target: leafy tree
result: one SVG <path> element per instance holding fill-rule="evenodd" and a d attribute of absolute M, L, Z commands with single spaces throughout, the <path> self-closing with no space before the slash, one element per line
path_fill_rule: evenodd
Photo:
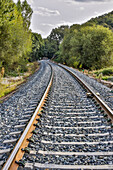
<path fill-rule="evenodd" d="M 20 0 L 18 0 L 17 5 L 16 3 L 17 7 L 17 9 L 21 14 L 22 10 L 22 5 Z"/>
<path fill-rule="evenodd" d="M 60 48 L 61 61 L 62 61 L 71 66 L 73 66 L 75 65 L 76 67 L 82 64 L 83 67 L 86 68 L 90 69 L 92 68 L 97 69 L 102 68 L 102 67 L 111 65 L 112 62 L 113 64 L 113 35 L 112 31 L 107 28 L 105 28 L 101 26 L 89 26 L 85 27 L 81 27 L 81 29 L 70 32 L 65 36 Z"/>
<path fill-rule="evenodd" d="M 98 17 L 90 19 L 89 21 L 82 25 L 88 25 L 86 26 L 90 25 L 94 25 L 93 24 L 97 25 L 101 25 L 108 28 L 113 29 L 113 11 L 111 12 L 110 12 Z"/>
<path fill-rule="evenodd" d="M 16 4 L 11 0 L 2 0 L 0 3 L 0 64 L 1 62 L 3 67 L 4 66 L 6 71 L 8 72 L 9 69 L 12 70 L 16 69 L 19 64 L 28 59 L 28 55 L 31 51 L 31 47 L 32 43 L 31 38 L 31 32 L 30 30 L 26 30 L 24 26 L 23 25 L 23 18 L 21 14 L 18 10 Z"/>
<path fill-rule="evenodd" d="M 60 27 L 53 29 L 50 34 L 45 40 L 44 38 L 44 47 L 43 45 L 41 49 L 40 50 L 42 56 L 43 54 L 42 58 L 44 56 L 50 59 L 55 57 L 57 54 L 55 53 L 59 50 L 59 46 L 63 39 L 65 34 L 69 28 L 68 26 L 60 26 Z"/>
<path fill-rule="evenodd" d="M 21 8 L 21 12 L 24 19 L 23 22 L 24 20 L 24 27 L 25 25 L 28 29 L 30 27 L 31 19 L 33 12 L 32 8 L 30 6 L 27 2 L 27 0 L 24 0 L 22 3 Z"/>
<path fill-rule="evenodd" d="M 43 55 L 41 49 L 42 49 L 44 44 L 44 40 L 42 38 L 40 34 L 36 33 L 32 33 L 32 51 L 30 57 L 31 55 L 30 60 L 33 61 L 40 59 L 42 56 Z"/>
<path fill-rule="evenodd" d="M 65 35 L 65 36 L 63 40 L 63 42 L 60 46 L 60 53 L 62 60 L 63 63 L 67 64 L 68 60 L 69 60 L 71 47 L 70 41 L 73 35 L 73 33 L 69 32 Z"/>
<path fill-rule="evenodd" d="M 50 41 L 55 40 L 59 46 L 59 44 L 60 44 L 64 37 L 65 32 L 67 31 L 69 27 L 67 26 L 61 25 L 63 26 L 61 26 L 57 28 L 53 29 L 48 37 L 49 42 Z"/>

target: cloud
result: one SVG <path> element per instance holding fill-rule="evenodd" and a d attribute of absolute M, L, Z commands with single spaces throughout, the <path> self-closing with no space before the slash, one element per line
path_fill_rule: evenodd
<path fill-rule="evenodd" d="M 81 11 L 85 9 L 84 7 L 80 7 L 80 9 Z"/>
<path fill-rule="evenodd" d="M 57 10 L 51 10 L 47 8 L 42 7 L 38 7 L 38 10 L 35 10 L 34 13 L 38 15 L 45 16 L 56 16 L 60 15 L 60 12 Z"/>
<path fill-rule="evenodd" d="M 32 5 L 34 2 L 34 0 L 29 0 L 29 1 Z"/>
<path fill-rule="evenodd" d="M 59 23 L 54 26 L 57 27 L 58 27 L 62 25 L 66 25 L 70 26 L 74 23 L 73 22 L 69 22 L 62 20 L 63 21 L 59 21 Z"/>
<path fill-rule="evenodd" d="M 75 4 L 86 3 L 97 3 L 95 2 L 100 3 L 105 3 L 109 1 L 109 2 L 113 0 L 64 0 L 64 2 L 66 2 L 68 4 L 73 4 L 77 5 Z"/>
<path fill-rule="evenodd" d="M 99 12 L 95 11 L 94 14 L 99 15 Z"/>
<path fill-rule="evenodd" d="M 45 34 L 45 32 L 39 29 L 33 29 L 33 32 L 38 32 L 36 33 L 43 35 L 41 34 Z"/>
<path fill-rule="evenodd" d="M 72 5 L 79 4 L 79 2 L 72 0 L 65 0 L 63 1 L 69 5 Z"/>
<path fill-rule="evenodd" d="M 43 23 L 40 25 L 45 26 L 51 27 L 55 26 L 55 25 L 47 23 Z"/>
<path fill-rule="evenodd" d="M 72 1 L 79 2 L 103 2 L 112 1 L 110 0 L 74 0 Z"/>

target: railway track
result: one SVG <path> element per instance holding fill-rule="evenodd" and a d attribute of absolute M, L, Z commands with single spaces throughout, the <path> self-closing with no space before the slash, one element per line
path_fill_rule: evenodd
<path fill-rule="evenodd" d="M 54 72 L 54 76 L 52 74 L 47 88 L 38 106 L 24 131 L 15 147 L 9 157 L 7 161 L 3 167 L 3 170 L 10 169 L 74 169 L 113 169 L 113 126 L 112 128 L 113 115 L 112 110 L 92 91 L 87 87 L 81 83 L 76 79 L 75 80 L 75 75 L 54 64 L 51 64 Z M 13 132 L 18 134 L 18 131 Z M 28 113 L 32 110 L 30 109 Z"/>
<path fill-rule="evenodd" d="M 113 89 L 111 89 L 100 83 L 96 80 L 92 78 L 91 78 L 84 74 L 70 67 L 64 66 L 62 66 L 66 68 L 77 76 L 82 80 L 85 81 L 89 86 L 90 84 L 90 86 L 95 93 L 99 93 L 102 100 L 113 110 Z"/>

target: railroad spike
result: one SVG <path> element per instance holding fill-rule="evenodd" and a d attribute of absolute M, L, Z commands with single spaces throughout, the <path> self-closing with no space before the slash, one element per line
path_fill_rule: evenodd
<path fill-rule="evenodd" d="M 37 131 L 35 130 L 32 131 L 33 134 L 37 134 Z"/>
<path fill-rule="evenodd" d="M 20 161 L 16 161 L 14 162 L 20 166 L 24 167 L 25 165 L 25 161 L 23 160 L 18 160 Z"/>
<path fill-rule="evenodd" d="M 100 105 L 98 108 L 100 111 L 102 109 Z"/>
<path fill-rule="evenodd" d="M 39 128 L 41 127 L 37 124 L 32 124 L 35 126 Z"/>
<path fill-rule="evenodd" d="M 110 118 L 106 121 L 111 122 L 111 119 Z"/>
<path fill-rule="evenodd" d="M 42 114 L 40 113 L 39 112 L 38 116 L 42 117 Z"/>
<path fill-rule="evenodd" d="M 104 117 L 107 117 L 109 115 L 105 114 L 104 113 Z"/>
<path fill-rule="evenodd" d="M 30 138 L 26 139 L 30 142 L 34 143 L 34 139 L 32 137 Z"/>
<path fill-rule="evenodd" d="M 29 154 L 30 153 L 30 149 L 27 147 L 25 148 L 20 149 L 23 151 L 24 151 L 24 152 Z"/>
<path fill-rule="evenodd" d="M 104 110 L 101 110 L 101 113 L 104 113 Z"/>
<path fill-rule="evenodd" d="M 40 118 L 35 119 L 39 122 L 41 122 Z"/>
<path fill-rule="evenodd" d="M 42 109 L 45 109 L 45 106 L 42 106 Z M 41 112 L 42 112 L 42 111 L 41 110 Z"/>

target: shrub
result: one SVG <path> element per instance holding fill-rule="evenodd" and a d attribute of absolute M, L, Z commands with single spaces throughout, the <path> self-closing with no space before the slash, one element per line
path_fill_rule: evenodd
<path fill-rule="evenodd" d="M 95 73 L 98 77 L 99 75 L 100 74 L 102 73 L 104 77 L 105 75 L 108 76 L 113 74 L 113 68 L 111 67 L 112 68 L 107 68 L 96 71 L 94 71 L 94 75 Z"/>
<path fill-rule="evenodd" d="M 103 75 L 109 75 L 113 74 L 113 69 L 104 69 L 102 72 Z"/>

